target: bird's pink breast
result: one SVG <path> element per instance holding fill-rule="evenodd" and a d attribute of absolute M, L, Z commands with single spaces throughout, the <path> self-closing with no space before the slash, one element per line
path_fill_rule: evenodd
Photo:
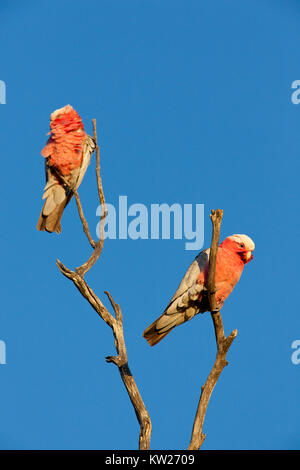
<path fill-rule="evenodd" d="M 46 145 L 43 149 L 41 153 L 45 158 L 50 157 L 51 164 L 58 168 L 64 176 L 68 175 L 73 170 L 80 167 L 82 163 L 82 145 L 86 136 L 80 116 L 73 109 L 72 112 L 51 122 L 51 128 L 50 137 Z"/>
<path fill-rule="evenodd" d="M 229 296 L 233 289 L 236 284 L 239 280 L 243 270 L 244 264 L 241 259 L 236 253 L 226 249 L 219 247 L 217 257 L 215 280 L 216 290 L 217 288 L 216 297 L 216 301 L 221 307 L 228 296 Z M 208 270 L 208 264 L 206 268 L 199 276 L 198 281 L 199 283 L 204 284 L 207 282 Z"/>

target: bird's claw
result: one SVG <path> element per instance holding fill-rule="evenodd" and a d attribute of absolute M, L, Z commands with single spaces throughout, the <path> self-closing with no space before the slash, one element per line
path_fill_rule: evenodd
<path fill-rule="evenodd" d="M 213 314 L 215 314 L 220 312 L 221 308 L 219 307 L 217 307 L 210 312 Z"/>

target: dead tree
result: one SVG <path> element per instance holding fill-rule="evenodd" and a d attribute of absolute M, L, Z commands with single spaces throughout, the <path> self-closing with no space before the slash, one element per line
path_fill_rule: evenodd
<path fill-rule="evenodd" d="M 152 427 L 150 416 L 147 410 L 133 376 L 129 368 L 124 335 L 122 311 L 109 292 L 105 292 L 110 302 L 114 314 L 111 314 L 85 280 L 85 276 L 99 259 L 103 250 L 104 240 L 104 225 L 107 212 L 100 171 L 100 152 L 98 144 L 95 119 L 93 119 L 93 131 L 96 148 L 96 171 L 98 195 L 101 206 L 100 227 L 99 241 L 95 242 L 92 237 L 85 217 L 77 190 L 72 190 L 75 197 L 79 215 L 82 223 L 83 230 L 93 250 L 92 254 L 86 262 L 73 271 L 65 266 L 61 261 L 57 260 L 57 265 L 63 275 L 72 281 L 82 295 L 90 304 L 96 312 L 112 330 L 114 338 L 117 355 L 106 357 L 106 361 L 116 365 L 135 411 L 140 428 L 139 439 L 139 449 L 149 451 Z M 219 209 L 211 212 L 210 216 L 213 227 L 209 265 L 209 272 L 206 286 L 217 344 L 217 353 L 215 362 L 205 384 L 201 389 L 201 394 L 196 414 L 190 443 L 188 449 L 193 450 L 199 449 L 204 441 L 203 426 L 207 408 L 213 389 L 223 369 L 227 364 L 226 355 L 237 333 L 235 329 L 227 338 L 225 335 L 220 311 L 218 310 L 215 298 L 215 276 L 217 252 L 223 211 Z M 61 174 L 56 175 L 67 187 L 66 182 Z"/>

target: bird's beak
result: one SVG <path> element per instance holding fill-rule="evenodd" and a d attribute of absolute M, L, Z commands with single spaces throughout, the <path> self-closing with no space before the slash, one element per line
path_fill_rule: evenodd
<path fill-rule="evenodd" d="M 254 258 L 253 257 L 252 251 L 247 251 L 245 254 L 245 262 L 247 263 Z"/>

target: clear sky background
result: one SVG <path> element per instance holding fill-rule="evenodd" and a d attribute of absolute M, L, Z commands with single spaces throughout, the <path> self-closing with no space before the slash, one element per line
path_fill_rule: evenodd
<path fill-rule="evenodd" d="M 35 228 L 42 204 L 41 196 L 44 183 L 44 161 L 40 154 L 49 130 L 49 113 L 69 103 L 81 114 L 88 132 L 92 133 L 91 118 L 96 117 L 101 148 L 103 184 L 107 201 L 117 205 L 119 195 L 126 195 L 129 203 L 205 204 L 205 248 L 211 243 L 210 208 L 223 208 L 222 239 L 234 233 L 247 233 L 257 243 L 253 261 L 245 269 L 241 280 L 221 311 L 227 335 L 236 327 L 238 335 L 228 354 L 229 366 L 224 370 L 210 401 L 204 427 L 207 438 L 202 449 L 300 449 L 300 422 L 299 389 L 300 366 L 291 362 L 293 340 L 300 339 L 299 307 L 298 303 L 300 106 L 292 103 L 292 82 L 300 78 L 300 2 L 295 0 L 209 1 L 159 0 L 14 1 L 0 0 L 1 78 L 7 86 L 6 105 L 0 105 L 1 163 L 1 288 L 0 339 L 6 343 L 7 363 L 0 366 L 0 449 L 137 449 L 139 426 L 116 367 L 106 363 L 104 357 L 115 353 L 112 332 L 55 266 L 57 257 L 72 269 L 85 261 L 91 252 L 72 201 L 64 213 L 61 236 L 38 232 Z M 130 366 L 153 420 L 152 449 L 183 449 L 188 446 L 201 388 L 212 366 L 216 350 L 212 321 L 207 313 L 176 329 L 154 349 L 142 337 L 143 330 L 163 311 L 197 252 L 185 250 L 185 240 L 107 240 L 100 260 L 87 276 L 87 281 L 103 300 L 103 290 L 109 290 L 122 308 Z M 97 224 L 96 209 L 98 204 L 93 161 L 79 190 L 93 235 Z"/>

